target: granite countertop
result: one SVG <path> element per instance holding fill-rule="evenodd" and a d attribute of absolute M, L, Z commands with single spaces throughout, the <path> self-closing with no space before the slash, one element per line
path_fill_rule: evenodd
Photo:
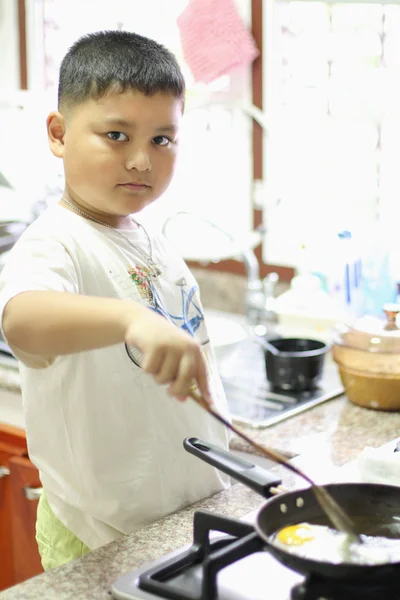
<path fill-rule="evenodd" d="M 400 412 L 385 412 L 358 407 L 351 402 L 344 395 L 324 403 L 267 429 L 246 430 L 255 440 L 286 451 L 302 454 L 314 453 L 318 452 L 319 457 L 323 456 L 329 460 L 330 464 L 339 467 L 356 458 L 366 446 L 378 447 L 400 436 Z M 234 439 L 231 447 L 248 452 L 252 452 L 252 448 L 240 439 Z"/>
<path fill-rule="evenodd" d="M 110 585 L 119 576 L 190 542 L 192 535 L 192 520 L 194 511 L 200 508 L 239 518 L 256 509 L 263 503 L 262 498 L 240 484 L 196 504 L 95 551 L 84 557 L 0 593 L 1 600 L 38 600 L 42 598 L 58 600 L 71 600 L 77 598 L 84 600 L 110 600 Z M 398 437 L 400 430 L 400 413 L 385 413 L 357 407 L 342 396 L 264 430 L 250 431 L 256 439 L 269 445 L 296 452 L 305 457 L 302 466 L 313 466 L 316 455 L 328 472 L 331 465 L 337 467 L 357 457 L 366 446 L 378 447 Z M 284 468 L 276 467 L 286 487 L 293 487 L 293 478 Z M 230 444 L 237 449 L 248 450 L 247 446 L 236 439 Z"/>

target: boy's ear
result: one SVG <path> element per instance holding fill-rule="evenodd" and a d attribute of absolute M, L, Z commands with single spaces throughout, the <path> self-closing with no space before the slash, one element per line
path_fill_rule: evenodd
<path fill-rule="evenodd" d="M 48 135 L 49 146 L 52 152 L 56 157 L 62 158 L 64 153 L 65 117 L 59 112 L 53 112 L 48 115 L 46 122 Z"/>

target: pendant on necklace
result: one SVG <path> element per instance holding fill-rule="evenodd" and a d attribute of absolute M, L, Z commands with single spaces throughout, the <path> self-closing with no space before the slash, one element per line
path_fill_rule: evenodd
<path fill-rule="evenodd" d="M 148 263 L 149 265 L 149 269 L 151 277 L 156 278 L 163 274 L 164 269 L 153 261 L 149 261 Z"/>

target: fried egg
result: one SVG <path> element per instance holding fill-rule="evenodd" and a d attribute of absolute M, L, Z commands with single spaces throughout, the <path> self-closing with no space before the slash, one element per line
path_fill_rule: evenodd
<path fill-rule="evenodd" d="M 360 536 L 362 543 L 352 542 L 345 533 L 337 531 L 326 526 L 307 523 L 300 523 L 280 529 L 271 537 L 271 541 L 274 546 L 280 549 L 307 559 L 336 564 L 344 564 L 374 565 L 400 562 L 400 539 L 391 539 L 383 537 L 364 535 Z"/>

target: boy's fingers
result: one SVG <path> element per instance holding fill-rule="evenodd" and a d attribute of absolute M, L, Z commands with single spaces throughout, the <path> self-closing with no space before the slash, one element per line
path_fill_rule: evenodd
<path fill-rule="evenodd" d="M 161 370 L 162 366 L 165 356 L 165 351 L 154 351 L 149 356 L 147 355 L 143 358 L 142 365 L 141 365 L 144 371 L 152 375 L 156 375 Z"/>
<path fill-rule="evenodd" d="M 158 384 L 166 384 L 171 382 L 175 380 L 179 364 L 178 357 L 171 352 L 166 355 L 159 371 L 154 377 Z"/>
<path fill-rule="evenodd" d="M 179 366 L 178 371 L 176 375 L 175 381 L 173 381 L 170 387 L 170 393 L 177 397 L 187 397 L 191 387 L 195 374 L 196 368 L 195 363 L 192 356 L 184 355 L 181 360 Z"/>
<path fill-rule="evenodd" d="M 172 396 L 177 400 L 181 402 L 183 402 L 187 400 L 187 396 L 182 396 L 174 394 L 172 390 L 172 386 L 169 386 L 167 390 L 168 394 Z"/>

